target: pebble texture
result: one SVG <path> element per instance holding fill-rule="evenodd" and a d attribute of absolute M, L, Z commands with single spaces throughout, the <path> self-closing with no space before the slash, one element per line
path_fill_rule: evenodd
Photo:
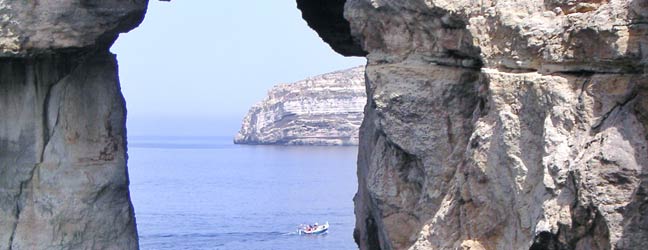
<path fill-rule="evenodd" d="M 272 144 L 295 145 L 358 145 L 358 132 L 363 116 L 363 109 L 366 102 L 364 79 L 364 66 L 354 68 L 313 77 L 298 82 L 287 84 L 279 84 L 270 90 L 266 99 L 252 107 L 243 121 L 242 128 L 235 137 L 234 142 L 240 144 Z"/>
<path fill-rule="evenodd" d="M 343 15 L 349 21 L 354 42 L 367 52 L 366 78 L 368 102 L 361 131 L 358 170 L 359 187 L 355 198 L 356 228 L 354 237 L 362 249 L 647 249 L 648 242 L 648 77 L 644 73 L 647 57 L 648 2 L 644 0 L 580 0 L 566 1 L 462 0 L 458 1 L 430 0 L 385 1 L 379 0 L 347 0 Z M 316 19 L 328 16 L 309 16 Z"/>
<path fill-rule="evenodd" d="M 116 57 L 107 51 L 120 32 L 128 31 L 141 21 L 146 10 L 147 0 L 124 1 L 120 0 L 102 1 L 70 0 L 50 1 L 0 0 L 0 103 L 0 249 L 139 249 L 133 209 L 129 196 L 126 160 L 125 104 L 120 90 Z"/>

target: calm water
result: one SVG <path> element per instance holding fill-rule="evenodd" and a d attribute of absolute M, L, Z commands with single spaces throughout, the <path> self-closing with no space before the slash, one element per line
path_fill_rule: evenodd
<path fill-rule="evenodd" d="M 349 249 L 357 249 L 352 237 L 354 222 L 352 198 L 357 187 L 355 168 L 357 147 L 301 147 L 232 145 L 230 137 L 129 137 L 129 169 L 131 184 L 131 197 L 134 204 L 140 239 L 141 249 Z M 330 233 L 320 236 L 300 236 L 295 234 L 296 226 L 302 223 L 327 222 L 331 225 Z"/>

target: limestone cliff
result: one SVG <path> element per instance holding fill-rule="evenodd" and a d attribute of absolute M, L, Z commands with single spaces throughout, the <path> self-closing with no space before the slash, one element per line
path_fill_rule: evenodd
<path fill-rule="evenodd" d="M 358 165 L 359 188 L 355 198 L 356 226 L 354 237 L 362 249 L 648 249 L 648 78 L 645 72 L 647 59 L 648 3 L 644 0 L 547 0 L 543 1 L 521 0 L 407 0 L 403 1 L 359 0 L 336 1 L 338 13 L 308 11 L 325 1 L 297 0 L 306 20 L 332 47 L 355 48 L 349 55 L 367 54 L 366 80 L 368 100 L 361 132 Z M 317 28 L 324 22 L 339 23 L 343 14 L 351 29 L 331 30 Z"/>
<path fill-rule="evenodd" d="M 0 0 L 0 119 L 0 249 L 138 249 L 138 241 L 133 211 L 129 196 L 126 163 L 125 105 L 120 90 L 115 56 L 107 50 L 119 33 L 127 31 L 140 23 L 146 10 L 147 0 L 120 1 L 116 0 L 96 1 L 74 0 L 46 1 Z"/>
<path fill-rule="evenodd" d="M 280 84 L 270 90 L 266 99 L 252 107 L 243 121 L 242 128 L 235 137 L 235 143 L 244 144 L 274 144 L 297 145 L 358 145 L 358 132 L 363 116 L 363 108 L 366 102 L 364 79 L 364 66 L 346 70 L 334 72 L 313 77 L 290 84 Z"/>

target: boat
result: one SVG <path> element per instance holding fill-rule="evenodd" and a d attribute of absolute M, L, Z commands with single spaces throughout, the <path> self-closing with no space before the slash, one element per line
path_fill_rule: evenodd
<path fill-rule="evenodd" d="M 329 227 L 329 223 L 327 221 L 326 223 L 322 225 L 318 225 L 316 222 L 314 226 L 308 225 L 300 225 L 298 229 L 298 233 L 301 235 L 303 234 L 310 235 L 323 234 L 328 232 Z"/>

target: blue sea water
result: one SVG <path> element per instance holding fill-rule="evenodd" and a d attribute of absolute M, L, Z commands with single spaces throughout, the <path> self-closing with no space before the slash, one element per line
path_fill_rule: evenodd
<path fill-rule="evenodd" d="M 230 137 L 148 137 L 129 137 L 129 167 L 131 196 L 135 209 L 141 248 L 145 250 L 186 249 L 357 249 L 352 237 L 354 222 L 352 198 L 357 187 L 355 166 L 357 147 L 305 147 L 233 145 Z M 296 227 L 301 223 L 330 222 L 330 233 L 319 236 L 296 235 Z"/>

